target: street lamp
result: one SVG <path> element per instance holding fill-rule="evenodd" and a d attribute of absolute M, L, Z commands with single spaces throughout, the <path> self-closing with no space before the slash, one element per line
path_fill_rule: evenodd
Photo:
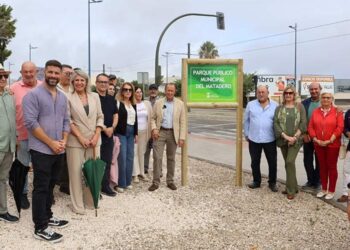
<path fill-rule="evenodd" d="M 90 4 L 96 3 L 100 3 L 103 1 L 101 0 L 88 0 L 88 74 L 90 78 L 91 76 L 91 49 L 90 32 Z"/>
<path fill-rule="evenodd" d="M 37 49 L 39 47 L 32 46 L 30 43 L 29 46 L 29 61 L 31 61 L 31 52 L 33 49 Z"/>
<path fill-rule="evenodd" d="M 290 25 L 289 28 L 293 29 L 295 32 L 295 50 L 294 67 L 294 75 L 295 87 L 297 87 L 297 24 L 296 22 L 294 26 Z M 302 86 L 298 86 L 298 91 L 300 95 L 301 88 L 300 87 Z"/>
<path fill-rule="evenodd" d="M 155 62 L 155 82 L 158 86 L 160 83 L 160 77 L 161 75 L 159 61 L 159 50 L 161 41 L 165 33 L 170 26 L 176 21 L 184 17 L 189 16 L 201 16 L 216 17 L 217 21 L 217 28 L 221 30 L 225 30 L 224 15 L 222 12 L 217 12 L 216 15 L 212 14 L 191 13 L 190 13 L 179 16 L 171 21 L 164 29 L 159 37 L 156 49 Z"/>

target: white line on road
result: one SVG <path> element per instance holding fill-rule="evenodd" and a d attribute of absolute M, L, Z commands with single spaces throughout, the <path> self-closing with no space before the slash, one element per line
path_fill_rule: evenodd
<path fill-rule="evenodd" d="M 207 125 L 209 124 L 205 125 L 199 124 L 195 124 L 195 126 L 194 126 L 190 124 L 190 126 L 188 127 L 193 128 L 197 128 L 210 127 L 225 126 L 230 125 L 234 125 L 234 123 L 227 123 L 225 124 L 215 124 L 209 125 L 211 124 Z"/>

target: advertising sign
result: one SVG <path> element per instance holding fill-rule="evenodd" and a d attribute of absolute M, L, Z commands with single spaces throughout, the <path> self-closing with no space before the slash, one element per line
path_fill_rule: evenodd
<path fill-rule="evenodd" d="M 322 92 L 326 92 L 334 94 L 334 76 L 330 76 L 312 75 L 301 75 L 301 95 L 305 95 L 310 96 L 309 91 L 308 89 L 310 84 L 314 82 L 320 83 L 320 84 L 322 88 Z"/>
<path fill-rule="evenodd" d="M 291 84 L 295 86 L 294 76 L 290 75 L 258 75 L 258 77 L 257 86 L 264 85 L 268 87 L 270 96 L 277 96 L 282 95 L 284 89 L 287 85 Z"/>
<path fill-rule="evenodd" d="M 188 64 L 188 88 L 187 92 L 188 102 L 195 103 L 215 103 L 226 102 L 224 103 L 233 102 L 238 102 L 237 96 L 238 76 L 238 65 L 234 64 Z"/>

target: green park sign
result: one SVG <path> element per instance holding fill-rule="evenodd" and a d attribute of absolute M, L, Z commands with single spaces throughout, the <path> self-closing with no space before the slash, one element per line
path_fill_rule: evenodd
<path fill-rule="evenodd" d="M 188 64 L 187 77 L 187 101 L 191 103 L 237 103 L 238 101 L 237 97 L 238 81 L 238 64 Z"/>

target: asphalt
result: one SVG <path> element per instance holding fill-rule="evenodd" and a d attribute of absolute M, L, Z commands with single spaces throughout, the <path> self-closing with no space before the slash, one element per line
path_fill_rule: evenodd
<path fill-rule="evenodd" d="M 188 153 L 189 157 L 207 161 L 216 164 L 234 169 L 235 169 L 236 153 L 236 140 L 219 139 L 196 135 L 189 134 L 188 139 Z M 345 211 L 346 209 L 346 203 L 339 203 L 335 200 L 341 196 L 341 192 L 343 179 L 343 160 L 338 159 L 338 178 L 336 188 L 336 193 L 334 199 L 329 201 L 325 201 Z M 298 183 L 299 187 L 306 183 L 307 179 L 303 163 L 303 153 L 301 149 L 296 160 L 296 170 Z M 247 141 L 243 141 L 242 156 L 242 167 L 244 172 L 251 173 L 250 159 Z M 284 166 L 284 161 L 279 149 L 278 152 L 277 176 L 280 183 L 285 183 L 286 178 Z M 261 162 L 261 172 L 264 177 L 268 177 L 268 165 L 265 157 L 263 154 Z M 249 183 L 243 183 L 243 185 L 247 185 Z M 262 183 L 262 185 L 267 185 L 267 183 Z M 278 191 L 282 191 L 281 186 Z"/>

